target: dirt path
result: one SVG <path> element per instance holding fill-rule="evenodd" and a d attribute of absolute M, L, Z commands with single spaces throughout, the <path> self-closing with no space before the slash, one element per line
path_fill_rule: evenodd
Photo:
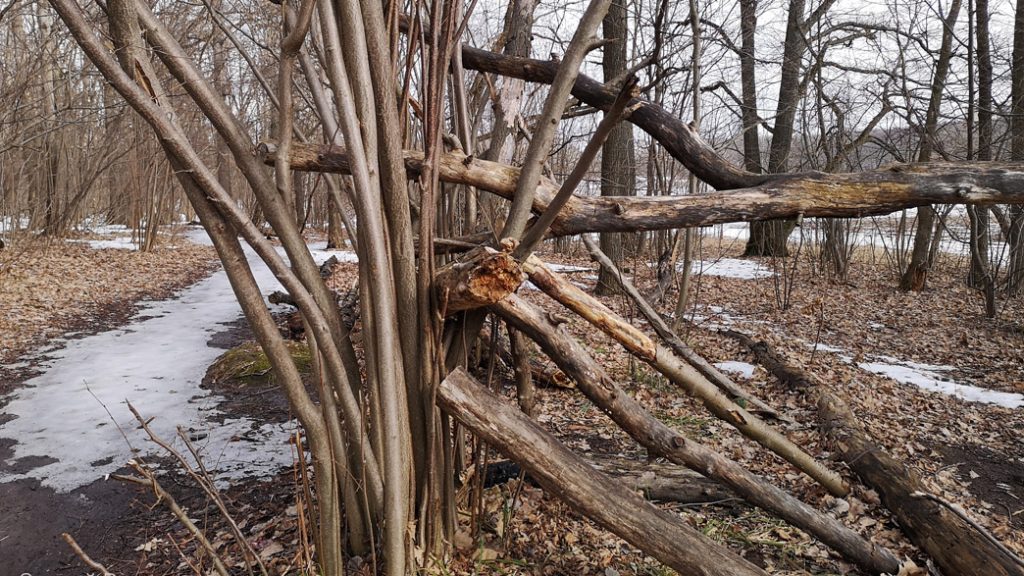
<path fill-rule="evenodd" d="M 129 414 L 125 400 L 131 401 L 163 437 L 172 439 L 176 426 L 184 426 L 204 452 L 204 458 L 225 485 L 236 478 L 268 474 L 291 462 L 291 449 L 287 442 L 292 426 L 288 423 L 265 423 L 235 414 L 223 414 L 219 408 L 223 398 L 199 387 L 210 363 L 226 348 L 235 345 L 245 333 L 236 326 L 241 314 L 224 272 L 219 270 L 168 299 L 139 306 L 124 325 L 125 311 L 109 316 L 121 324 L 92 323 L 90 333 L 58 344 L 59 348 L 25 358 L 8 371 L 5 385 L 10 394 L 0 400 L 0 576 L 81 573 L 78 562 L 69 555 L 59 533 L 69 531 L 99 557 L 131 557 L 124 545 L 146 531 L 147 514 L 132 510 L 137 491 L 104 478 L 137 454 L 152 454 L 154 446 L 144 438 Z M 253 257 L 252 262 L 256 278 L 267 292 L 280 287 L 268 270 Z M 21 377 L 10 377 L 17 370 Z"/>

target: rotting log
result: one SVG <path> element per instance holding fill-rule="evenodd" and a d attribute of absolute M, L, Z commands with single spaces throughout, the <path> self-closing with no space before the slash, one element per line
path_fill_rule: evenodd
<path fill-rule="evenodd" d="M 488 247 L 478 247 L 438 270 L 434 279 L 434 289 L 438 299 L 440 308 L 447 315 L 487 306 L 496 302 L 515 290 L 526 277 L 518 262 L 508 252 L 500 252 Z"/>
<path fill-rule="evenodd" d="M 944 574 L 963 576 L 1024 576 L 1024 564 L 990 535 L 929 497 L 929 492 L 918 473 L 889 455 L 869 436 L 847 404 L 813 374 L 790 363 L 767 343 L 735 331 L 727 331 L 723 333 L 736 339 L 753 352 L 761 364 L 785 385 L 817 396 L 818 415 L 823 433 L 835 446 L 840 456 L 866 485 L 878 491 L 883 505 L 892 512 L 909 538 L 930 556 Z"/>
<path fill-rule="evenodd" d="M 553 364 L 542 362 L 532 356 L 529 360 L 531 375 L 538 383 L 544 386 L 566 389 L 575 389 L 575 383 L 561 370 Z M 493 351 L 497 356 L 510 370 L 514 370 L 515 363 L 508 345 L 500 338 L 492 340 L 489 327 L 485 326 L 480 333 L 479 341 L 483 348 L 484 356 L 491 353 L 493 344 Z"/>
<path fill-rule="evenodd" d="M 895 459 L 878 446 L 859 424 L 855 415 L 841 399 L 823 390 L 819 395 L 818 414 L 826 437 L 833 441 L 842 458 L 866 485 L 878 491 L 883 505 L 894 514 L 902 530 L 934 560 L 943 574 L 962 576 L 1024 576 L 1024 563 L 990 535 L 929 497 L 929 492 L 917 472 Z"/>
<path fill-rule="evenodd" d="M 489 308 L 531 337 L 558 366 L 577 383 L 577 388 L 654 457 L 660 456 L 696 471 L 727 486 L 742 498 L 814 536 L 869 574 L 897 573 L 900 564 L 890 551 L 866 540 L 837 520 L 818 511 L 728 458 L 694 440 L 687 438 L 666 425 L 652 415 L 618 385 L 576 339 L 569 335 L 538 308 L 513 294 Z"/>
<path fill-rule="evenodd" d="M 661 230 L 735 222 L 805 217 L 835 217 L 854 218 L 891 213 L 902 209 L 935 204 L 1024 204 L 1024 163 L 964 162 L 895 165 L 877 170 L 843 174 L 805 173 L 773 175 L 771 179 L 751 187 L 707 194 L 681 196 L 601 197 L 572 197 L 561 210 L 551 229 L 550 236 L 562 236 L 588 232 L 622 232 Z M 520 169 L 454 152 L 440 154 L 438 172 L 441 181 L 468 185 L 509 199 L 513 197 Z M 290 157 L 293 170 L 347 173 L 349 164 L 344 148 L 330 146 L 292 143 Z M 543 214 L 559 187 L 549 179 L 541 178 L 531 210 Z M 423 166 L 423 152 L 405 150 L 405 162 L 411 176 L 419 175 Z M 274 164 L 277 146 L 270 142 L 260 143 L 257 152 L 266 164 Z"/>
<path fill-rule="evenodd" d="M 653 462 L 640 462 L 618 458 L 587 458 L 591 465 L 624 483 L 629 487 L 642 493 L 647 499 L 685 504 L 743 504 L 742 500 L 718 482 L 690 469 L 671 464 L 660 464 Z"/>
<path fill-rule="evenodd" d="M 621 344 L 628 351 L 651 366 L 690 395 L 700 400 L 712 414 L 736 428 L 739 432 L 778 455 L 815 480 L 835 496 L 844 497 L 850 490 L 838 474 L 824 466 L 766 423 L 734 402 L 692 366 L 675 355 L 671 350 L 656 342 L 592 296 L 548 269 L 538 257 L 532 256 L 523 263 L 523 268 L 537 287 Z"/>
<path fill-rule="evenodd" d="M 597 471 L 522 413 L 482 386 L 461 368 L 449 374 L 440 384 L 437 397 L 439 405 L 475 434 L 517 462 L 549 493 L 563 500 L 594 521 L 683 575 L 706 576 L 766 576 L 764 571 L 703 536 L 681 518 L 655 507 L 624 485 Z"/>

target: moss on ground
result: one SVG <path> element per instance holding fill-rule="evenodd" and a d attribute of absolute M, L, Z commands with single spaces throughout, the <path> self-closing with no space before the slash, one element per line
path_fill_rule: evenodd
<path fill-rule="evenodd" d="M 248 341 L 227 351 L 218 358 L 211 367 L 208 373 L 213 382 L 222 382 L 231 380 L 248 385 L 256 384 L 273 383 L 274 379 L 269 359 L 257 342 L 253 341 Z M 287 345 L 293 361 L 301 374 L 306 375 L 311 373 L 311 355 L 308 347 L 304 342 L 288 341 Z"/>

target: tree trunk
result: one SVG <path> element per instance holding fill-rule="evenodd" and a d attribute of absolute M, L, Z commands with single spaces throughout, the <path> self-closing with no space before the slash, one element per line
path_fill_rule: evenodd
<path fill-rule="evenodd" d="M 1011 161 L 1024 161 L 1024 2 L 1017 2 L 1014 23 L 1012 62 L 1011 71 L 1011 117 L 1010 122 L 1011 150 Z M 1020 293 L 1024 288 L 1024 210 L 1014 206 L 1010 211 L 1008 241 L 1010 248 L 1009 262 L 1007 269 L 1007 292 L 1012 295 Z"/>
<path fill-rule="evenodd" d="M 797 107 L 802 97 L 800 76 L 803 68 L 802 61 L 806 46 L 803 27 L 806 0 L 790 0 L 780 79 L 780 87 L 769 155 L 768 171 L 773 174 L 786 172 L 791 151 Z M 774 256 L 783 257 L 788 255 L 788 238 L 797 225 L 793 219 L 776 222 L 751 224 L 750 235 L 744 251 L 744 256 Z"/>
<path fill-rule="evenodd" d="M 619 122 L 613 127 L 601 152 L 601 183 L 600 192 L 602 196 L 636 196 L 635 149 L 631 123 Z M 628 67 L 628 18 L 626 3 L 618 0 L 612 2 L 603 21 L 603 38 L 610 43 L 603 47 L 602 66 L 605 84 L 622 79 Z M 601 233 L 600 242 L 602 250 L 616 265 L 620 264 L 624 256 L 633 252 L 636 239 L 635 234 Z M 599 294 L 608 295 L 617 292 L 618 284 L 610 276 L 612 271 L 600 266 L 595 292 Z M 619 86 L 611 85 L 610 89 L 617 90 Z"/>
<path fill-rule="evenodd" d="M 931 88 L 929 104 L 921 137 L 921 144 L 918 156 L 918 162 L 929 162 L 934 149 L 942 98 L 952 56 L 953 33 L 961 5 L 961 0 L 953 0 L 944 23 L 942 41 Z M 910 261 L 900 280 L 900 289 L 907 291 L 919 291 L 924 289 L 931 263 L 931 243 L 936 222 L 936 215 L 932 206 L 921 206 L 918 211 L 916 231 Z"/>

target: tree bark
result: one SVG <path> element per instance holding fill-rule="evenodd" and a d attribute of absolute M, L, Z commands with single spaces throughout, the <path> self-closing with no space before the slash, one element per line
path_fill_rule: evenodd
<path fill-rule="evenodd" d="M 620 483 L 595 470 L 527 417 L 479 384 L 463 369 L 456 369 L 442 382 L 438 391 L 438 403 L 474 433 L 516 461 L 550 493 L 560 498 L 596 522 L 684 575 L 707 576 L 765 576 L 765 572 L 718 545 L 709 541 L 678 517 L 656 508 Z"/>
<path fill-rule="evenodd" d="M 601 175 L 600 194 L 605 197 L 636 196 L 635 150 L 631 124 L 619 122 L 612 127 L 601 153 Z M 627 70 L 628 58 L 628 16 L 625 1 L 617 0 L 611 3 L 603 21 L 603 37 L 607 43 L 603 46 L 602 65 L 604 81 L 611 89 L 617 89 L 618 85 L 610 85 L 613 81 L 620 80 Z M 635 247 L 635 234 L 600 233 L 600 247 L 616 265 Z M 611 276 L 612 272 L 605 267 L 600 266 L 595 293 L 608 295 L 618 292 L 618 285 Z"/>
<path fill-rule="evenodd" d="M 662 456 L 675 463 L 686 466 L 727 486 L 750 503 L 759 506 L 811 534 L 869 573 L 896 573 L 899 563 L 889 551 L 865 540 L 836 520 L 819 512 L 741 466 L 702 444 L 678 433 L 653 416 L 619 386 L 580 344 L 538 309 L 513 294 L 490 308 L 506 320 L 525 332 L 576 382 L 579 390 L 654 456 Z"/>
<path fill-rule="evenodd" d="M 766 220 L 793 217 L 861 217 L 886 214 L 905 208 L 933 204 L 1024 204 L 1024 163 L 960 162 L 893 165 L 879 170 L 851 173 L 829 174 L 814 172 L 779 175 L 760 185 L 746 189 L 690 196 L 648 197 L 571 197 L 550 229 L 554 237 L 590 232 L 656 230 L 744 221 Z M 469 185 L 508 198 L 513 195 L 519 172 L 516 168 L 482 160 L 455 151 L 441 155 L 438 170 L 442 181 Z M 293 143 L 290 162 L 296 170 L 347 173 L 350 167 L 344 148 Z M 543 213 L 559 188 L 550 180 L 542 178 L 534 197 L 533 212 Z M 422 152 L 407 150 L 405 155 L 406 168 L 414 177 L 421 172 L 423 160 Z M 271 141 L 259 144 L 259 154 L 265 163 L 274 163 L 277 147 Z"/>

